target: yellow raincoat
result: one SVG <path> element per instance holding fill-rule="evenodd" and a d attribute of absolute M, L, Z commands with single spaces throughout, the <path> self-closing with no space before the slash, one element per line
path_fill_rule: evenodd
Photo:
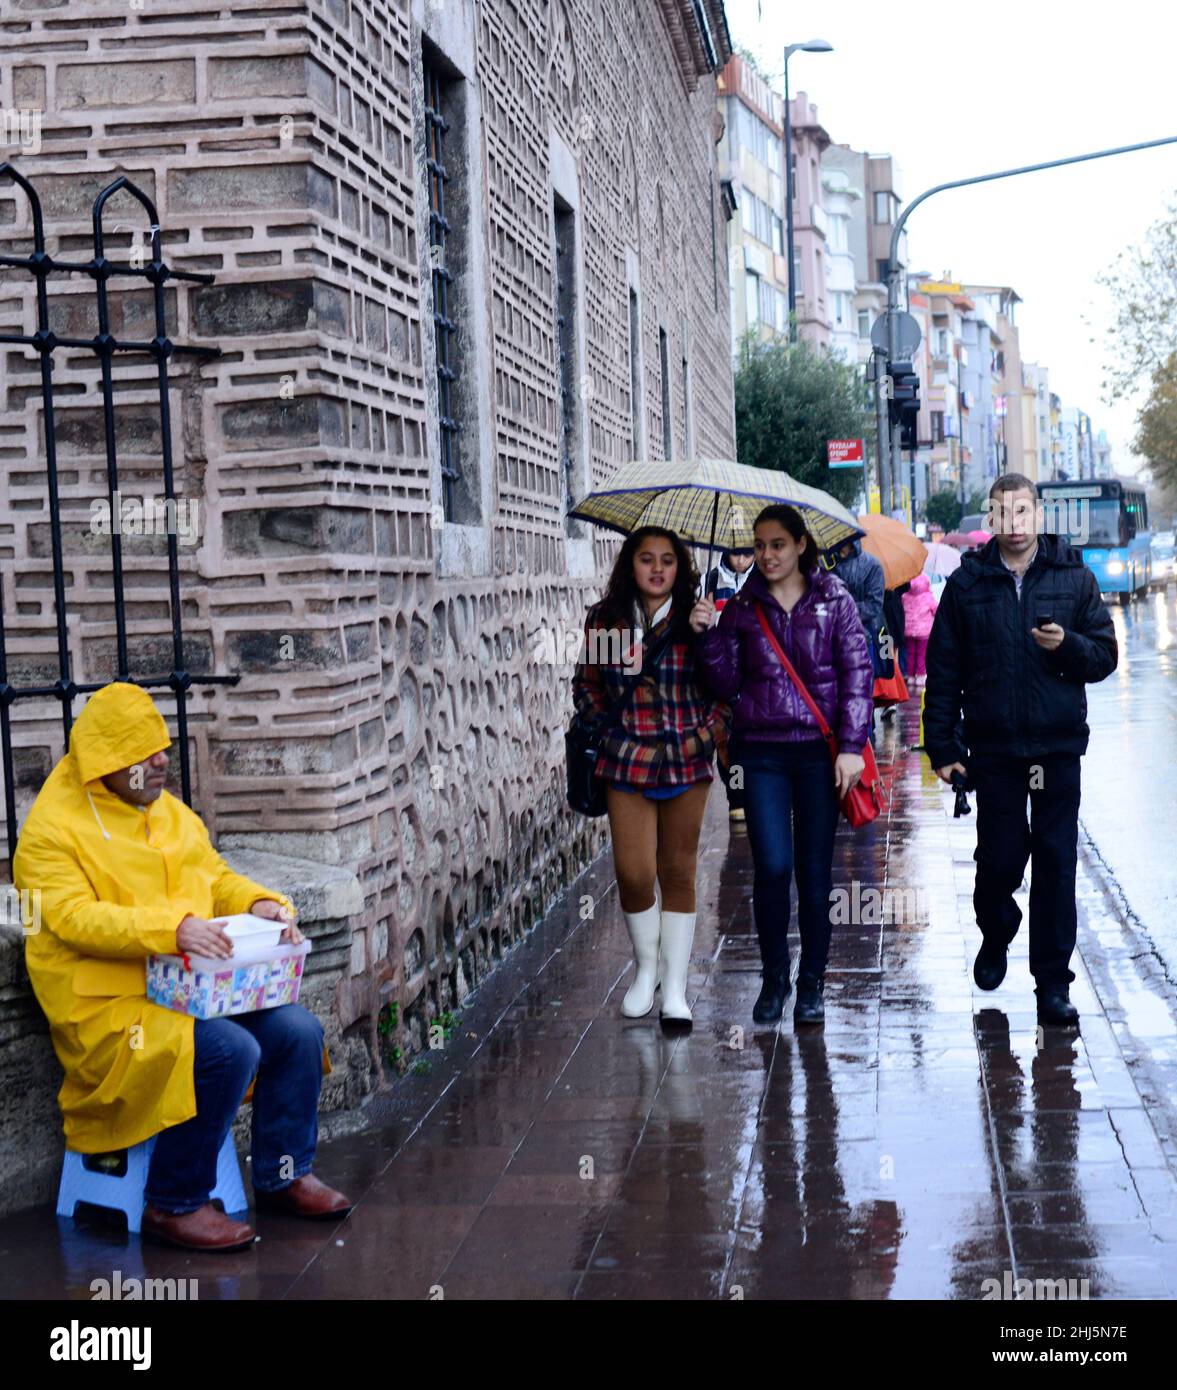
<path fill-rule="evenodd" d="M 195 1115 L 193 1018 L 149 1003 L 145 995 L 145 958 L 151 953 L 176 953 L 176 929 L 187 914 L 210 919 L 245 911 L 260 897 L 291 906 L 288 898 L 234 872 L 214 850 L 200 817 L 165 790 L 146 808 L 130 804 L 106 788 L 100 778 L 146 759 L 171 745 L 167 727 L 146 690 L 117 682 L 93 693 L 73 727 L 68 751 L 43 785 L 21 832 L 13 866 L 14 884 L 40 896 L 40 930 L 26 937 L 26 960 L 32 986 L 50 1024 L 52 1041 L 66 1075 L 58 1096 L 68 1148 L 85 1154 L 127 1148 Z"/>

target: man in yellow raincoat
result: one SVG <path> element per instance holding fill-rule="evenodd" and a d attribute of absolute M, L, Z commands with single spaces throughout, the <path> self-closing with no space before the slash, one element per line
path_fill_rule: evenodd
<path fill-rule="evenodd" d="M 68 751 L 43 785 L 22 829 L 14 861 L 14 883 L 39 903 L 40 929 L 27 937 L 26 958 L 31 983 L 50 1024 L 52 1041 L 66 1075 L 59 1094 L 67 1146 L 83 1154 L 125 1149 L 156 1135 L 145 1195 L 142 1232 L 189 1249 L 241 1249 L 255 1239 L 250 1225 L 232 1220 L 210 1203 L 219 1149 L 254 1076 L 252 1174 L 257 1204 L 316 1219 L 344 1215 L 351 1204 L 310 1172 L 317 1142 L 317 1113 L 323 1054 L 322 1025 L 301 1005 L 289 1005 L 231 1017 L 200 1020 L 147 1002 L 144 959 L 154 953 L 229 957 L 233 944 L 214 917 L 248 911 L 287 923 L 282 940 L 301 941 L 290 900 L 234 872 L 213 848 L 205 826 L 191 809 L 163 789 L 171 735 L 148 693 L 138 686 L 116 682 L 92 694 L 73 727 Z"/>

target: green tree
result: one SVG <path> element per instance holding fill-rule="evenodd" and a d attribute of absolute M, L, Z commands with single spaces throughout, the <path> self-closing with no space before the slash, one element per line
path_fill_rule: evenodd
<path fill-rule="evenodd" d="M 928 522 L 942 528 L 946 533 L 956 529 L 963 513 L 959 498 L 952 488 L 941 490 L 927 499 L 925 513 Z"/>
<path fill-rule="evenodd" d="M 1143 391 L 1148 394 L 1138 416 L 1134 450 L 1145 458 L 1154 480 L 1164 488 L 1177 488 L 1177 202 L 1167 209 L 1167 215 L 1150 228 L 1142 246 L 1129 246 L 1097 280 L 1111 294 L 1115 315 L 1110 331 L 1111 349 L 1108 354 L 1103 394 L 1110 403 Z"/>
<path fill-rule="evenodd" d="M 1112 344 L 1106 359 L 1105 397 L 1110 403 L 1134 394 L 1137 390 L 1153 382 L 1158 372 L 1164 372 L 1177 350 L 1177 202 L 1169 207 L 1166 216 L 1150 228 L 1142 246 L 1128 246 L 1097 280 L 1111 295 L 1115 317 L 1109 331 Z"/>
<path fill-rule="evenodd" d="M 827 444 L 830 439 L 873 437 L 867 389 L 855 368 L 826 350 L 803 341 L 792 344 L 780 334 L 768 342 L 757 341 L 755 328 L 744 336 L 739 348 L 735 378 L 735 408 L 738 461 L 752 466 L 786 471 L 797 480 L 827 491 L 845 504 L 852 503 L 860 491 L 863 475 L 857 470 L 828 468 Z"/>
<path fill-rule="evenodd" d="M 1149 396 L 1137 419 L 1138 430 L 1134 443 L 1135 450 L 1147 460 L 1152 479 L 1165 491 L 1177 490 L 1177 353 L 1173 353 L 1164 364 L 1153 373 Z"/>
<path fill-rule="evenodd" d="M 973 490 L 963 510 L 962 515 L 984 514 L 988 512 L 989 498 L 988 490 L 984 487 Z"/>

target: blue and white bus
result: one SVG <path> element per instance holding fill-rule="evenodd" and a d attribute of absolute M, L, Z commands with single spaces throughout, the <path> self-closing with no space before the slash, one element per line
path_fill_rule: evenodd
<path fill-rule="evenodd" d="M 1081 549 L 1084 562 L 1095 574 L 1102 593 L 1119 595 L 1120 604 L 1129 604 L 1134 596 L 1147 593 L 1152 577 L 1151 534 L 1148 521 L 1147 503 L 1142 485 L 1135 479 L 1112 478 L 1038 483 L 1044 509 L 1043 530 L 1069 538 L 1072 544 Z"/>

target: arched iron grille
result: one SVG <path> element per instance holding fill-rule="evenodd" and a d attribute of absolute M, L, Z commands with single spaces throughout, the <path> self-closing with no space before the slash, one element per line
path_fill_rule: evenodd
<path fill-rule="evenodd" d="M 193 674 L 186 666 L 181 613 L 168 373 L 168 359 L 179 354 L 206 360 L 220 356 L 219 348 L 177 345 L 167 337 L 165 287 L 168 281 L 214 284 L 214 275 L 174 270 L 162 261 L 160 224 L 153 202 L 125 177 L 117 178 L 100 192 L 93 203 L 93 258 L 84 263 L 49 256 L 46 250 L 41 202 L 33 186 L 9 163 L 0 164 L 0 178 L 19 186 L 29 202 L 33 229 L 33 253 L 24 257 L 0 254 L 0 265 L 28 272 L 36 284 L 36 330 L 31 334 L 0 333 L 0 343 L 30 346 L 39 356 L 59 676 L 53 684 L 16 687 L 8 681 L 3 581 L 0 575 L 0 728 L 9 865 L 14 855 L 17 835 L 11 709 L 16 700 L 51 697 L 60 700 L 64 739 L 68 747 L 75 696 L 99 690 L 106 682 L 80 684 L 73 681 L 68 639 L 54 412 L 54 352 L 59 349 L 88 349 L 95 353 L 100 368 L 108 495 L 112 518 L 119 508 L 113 367 L 116 353 L 147 354 L 155 360 L 157 374 L 165 507 L 171 520 L 166 535 L 173 669 L 165 676 L 136 679 L 129 670 L 121 535 L 115 525 L 110 530 L 117 667 L 113 680 L 171 689 L 175 697 L 182 797 L 191 804 L 186 692 L 194 685 L 236 684 L 238 675 Z M 70 273 L 89 276 L 95 283 L 98 332 L 91 338 L 57 336 L 50 328 L 48 281 L 51 276 Z M 106 258 L 103 219 L 107 202 L 120 190 L 137 200 L 147 214 L 151 235 L 151 256 L 140 265 Z M 152 287 L 155 334 L 149 341 L 118 340 L 110 331 L 109 281 L 117 276 L 144 280 Z"/>

